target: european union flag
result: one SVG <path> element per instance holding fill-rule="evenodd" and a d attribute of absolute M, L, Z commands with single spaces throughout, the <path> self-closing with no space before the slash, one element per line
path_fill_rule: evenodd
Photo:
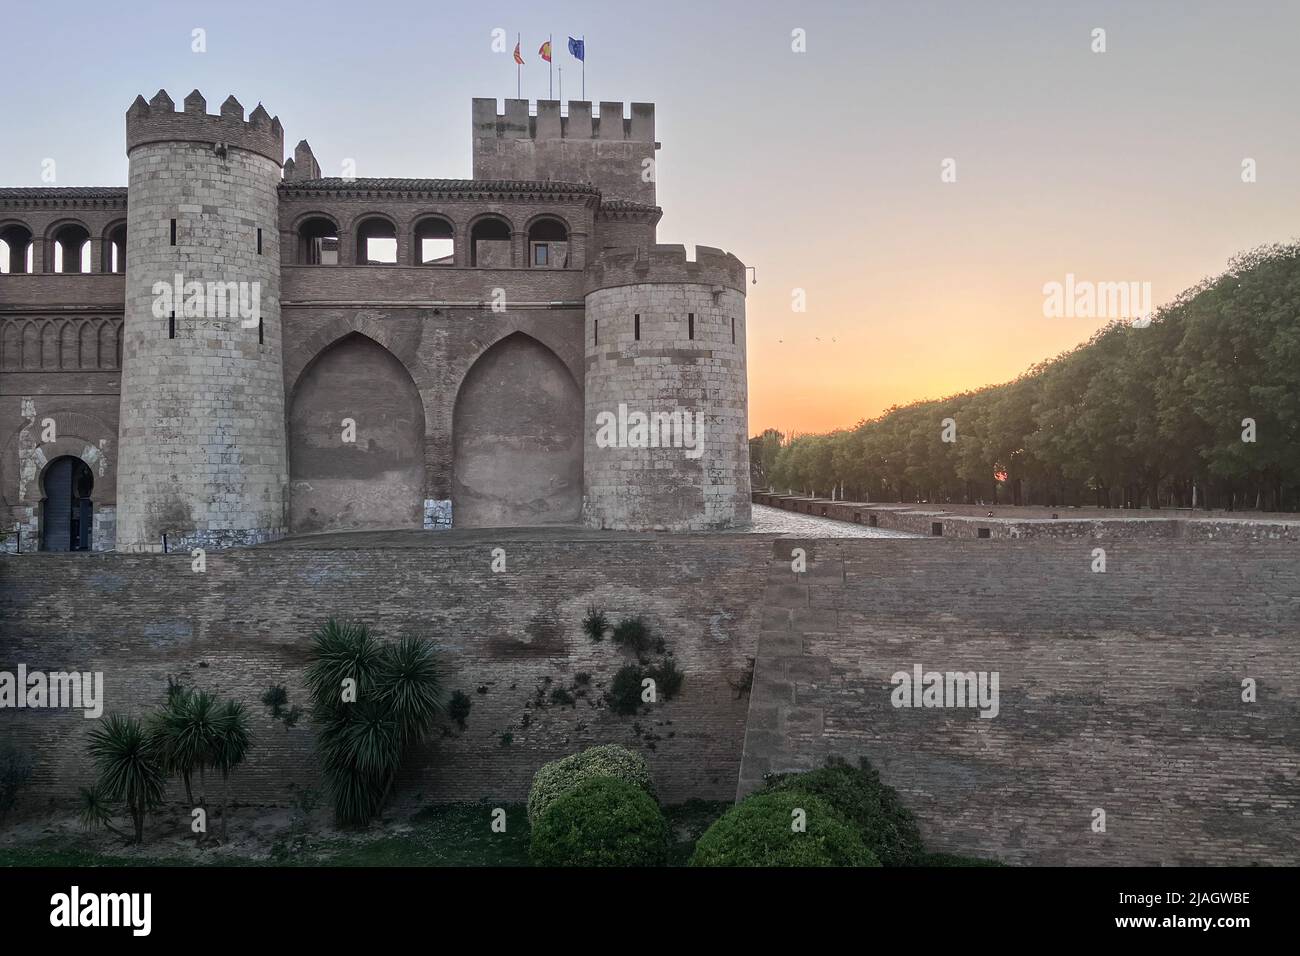
<path fill-rule="evenodd" d="M 581 39 L 576 39 L 570 36 L 568 39 L 568 47 L 569 51 L 573 57 L 585 63 L 585 40 Z"/>

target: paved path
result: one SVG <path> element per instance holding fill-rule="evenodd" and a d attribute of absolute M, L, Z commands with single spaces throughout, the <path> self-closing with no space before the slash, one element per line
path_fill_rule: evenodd
<path fill-rule="evenodd" d="M 812 537 L 835 538 L 916 538 L 925 536 L 900 531 L 877 528 L 816 516 L 801 514 L 755 503 L 752 507 L 753 521 L 752 532 L 770 534 L 797 534 Z"/>

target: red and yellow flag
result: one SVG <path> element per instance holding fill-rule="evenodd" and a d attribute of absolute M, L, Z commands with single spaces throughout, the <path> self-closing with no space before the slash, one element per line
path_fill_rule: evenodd
<path fill-rule="evenodd" d="M 539 53 L 542 59 L 548 62 L 552 60 L 551 42 L 549 39 L 543 43 L 539 49 Z"/>
<path fill-rule="evenodd" d="M 514 61 L 519 65 L 523 65 L 525 61 L 521 55 L 520 44 L 518 41 L 514 50 Z"/>

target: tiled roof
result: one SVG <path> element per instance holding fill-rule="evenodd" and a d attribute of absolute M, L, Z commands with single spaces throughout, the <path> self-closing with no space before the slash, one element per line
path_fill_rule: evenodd
<path fill-rule="evenodd" d="M 618 199 L 608 199 L 601 202 L 601 211 L 644 212 L 648 213 L 663 212 L 660 206 L 650 204 Z"/>
<path fill-rule="evenodd" d="M 590 184 L 549 181 L 519 181 L 393 178 L 366 178 L 346 179 L 338 177 L 302 180 L 285 180 L 279 185 L 286 189 L 310 191 L 354 191 L 361 190 L 402 192 L 407 191 L 436 192 L 514 192 L 599 194 L 598 188 Z"/>
<path fill-rule="evenodd" d="M 0 199 L 107 199 L 126 198 L 128 188 L 122 187 L 32 187 L 0 188 Z"/>

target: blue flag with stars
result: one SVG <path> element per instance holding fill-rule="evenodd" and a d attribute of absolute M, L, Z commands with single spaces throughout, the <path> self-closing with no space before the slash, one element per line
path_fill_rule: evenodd
<path fill-rule="evenodd" d="M 568 47 L 569 51 L 573 57 L 585 63 L 585 40 L 576 39 L 570 36 L 568 39 Z"/>

